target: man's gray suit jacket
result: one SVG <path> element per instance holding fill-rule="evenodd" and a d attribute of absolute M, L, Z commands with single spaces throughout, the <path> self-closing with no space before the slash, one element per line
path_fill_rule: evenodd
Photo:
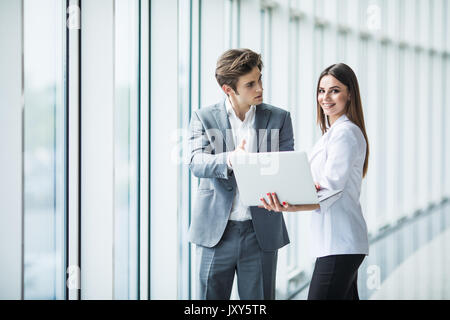
<path fill-rule="evenodd" d="M 222 102 L 208 107 L 202 108 L 194 112 L 191 119 L 189 144 L 191 153 L 189 166 L 194 176 L 201 178 L 192 213 L 189 234 L 189 242 L 206 247 L 214 247 L 220 241 L 228 222 L 237 185 L 233 172 L 227 167 L 227 157 L 230 152 L 234 151 L 235 147 L 224 99 Z M 258 152 L 294 151 L 294 144 L 292 121 L 289 112 L 267 104 L 256 105 L 255 124 L 257 139 Z M 262 208 L 250 207 L 253 225 L 261 249 L 265 251 L 271 251 L 279 249 L 289 243 L 289 239 L 282 213 L 270 212 Z"/>

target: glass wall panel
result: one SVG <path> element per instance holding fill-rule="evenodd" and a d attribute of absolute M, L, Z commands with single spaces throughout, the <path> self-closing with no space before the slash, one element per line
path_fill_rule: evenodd
<path fill-rule="evenodd" d="M 403 200 L 402 207 L 404 211 L 404 214 L 412 214 L 414 210 L 416 196 L 414 186 L 416 182 L 415 173 L 417 158 L 415 155 L 417 137 L 416 122 L 418 117 L 416 109 L 418 104 L 415 100 L 414 93 L 416 70 L 414 62 L 415 56 L 414 50 L 412 48 L 405 50 L 405 56 L 403 72 L 404 86 L 402 97 L 405 109 L 403 118 L 404 122 L 403 130 L 404 144 L 403 146 L 404 150 L 403 178 L 400 182 L 403 194 L 402 199 Z"/>
<path fill-rule="evenodd" d="M 386 2 L 384 3 L 385 15 L 387 24 L 385 32 L 386 32 L 387 36 L 395 40 L 399 39 L 398 38 L 398 29 L 399 27 L 398 22 L 399 24 L 398 5 L 399 1 L 398 0 L 394 1 L 384 0 Z"/>
<path fill-rule="evenodd" d="M 352 38 L 354 38 L 353 43 L 357 45 L 356 56 L 357 63 L 354 65 L 359 67 L 355 71 L 357 76 L 359 85 L 362 104 L 364 113 L 366 129 L 368 135 L 369 112 L 367 96 L 368 94 L 368 67 L 366 61 L 368 53 L 368 40 L 365 38 L 360 39 L 358 35 L 351 35 Z M 368 216 L 368 209 L 369 205 L 368 201 L 370 189 L 368 188 L 367 177 L 363 180 L 360 200 L 364 216 L 367 222 Z M 369 150 L 371 146 L 371 138 L 369 135 Z M 370 165 L 370 158 L 369 160 L 369 167 Z"/>
<path fill-rule="evenodd" d="M 179 74 L 178 57 L 179 3 L 175 1 L 157 0 L 151 2 L 150 31 L 150 120 L 150 175 L 151 179 L 150 184 L 150 299 L 176 299 L 178 295 L 179 273 L 179 232 L 178 228 L 179 214 L 178 190 L 179 166 L 174 156 L 179 126 L 179 93 L 178 88 Z M 211 74 L 213 79 L 215 74 Z"/>
<path fill-rule="evenodd" d="M 363 96 L 364 101 L 362 102 L 364 106 L 366 127 L 367 133 L 369 139 L 370 155 L 368 172 L 364 182 L 367 184 L 367 205 L 365 215 L 367 221 L 369 232 L 375 233 L 384 215 L 379 209 L 377 196 L 379 191 L 377 187 L 381 180 L 381 175 L 379 169 L 379 155 L 382 149 L 380 140 L 378 134 L 378 116 L 382 107 L 380 91 L 381 84 L 378 80 L 381 69 L 377 67 L 377 61 L 379 53 L 379 44 L 371 39 L 367 39 L 367 50 L 362 61 L 367 65 L 367 77 L 359 79 L 362 84 L 362 88 L 367 87 Z M 366 79 L 366 83 L 364 85 L 364 79 Z"/>
<path fill-rule="evenodd" d="M 339 6 L 340 7 L 344 5 L 344 1 L 340 0 L 323 0 L 323 13 L 320 15 L 322 16 L 328 21 L 333 24 L 335 24 L 338 20 L 338 10 L 340 10 Z"/>
<path fill-rule="evenodd" d="M 352 30 L 357 29 L 360 27 L 360 20 L 361 14 L 359 13 L 361 9 L 360 10 L 360 6 L 364 5 L 367 0 L 347 0 L 347 12 L 346 14 L 347 18 L 346 20 L 342 22 L 348 25 L 348 26 L 352 28 Z"/>
<path fill-rule="evenodd" d="M 239 31 L 240 47 L 247 48 L 251 49 L 257 52 L 261 52 L 261 28 L 255 27 L 261 25 L 261 16 L 259 12 L 260 4 L 260 0 L 240 0 L 240 29 Z"/>
<path fill-rule="evenodd" d="M 65 299 L 65 214 L 66 210 L 65 185 L 66 167 L 65 163 L 66 137 L 65 114 L 65 70 L 66 66 L 65 43 L 65 1 L 55 0 L 24 0 L 24 81 L 25 85 L 24 138 L 24 282 L 24 299 Z"/>
<path fill-rule="evenodd" d="M 1 0 L 0 5 L 0 128 L 0 218 L 0 300 L 11 299 L 23 299 L 23 168 L 23 61 L 22 57 L 23 47 L 23 2 L 15 0 Z"/>
<path fill-rule="evenodd" d="M 398 177 L 398 169 L 396 165 L 396 160 L 399 155 L 399 147 L 397 130 L 398 126 L 399 107 L 397 98 L 398 94 L 398 61 L 395 56 L 397 48 L 391 43 L 385 46 L 386 58 L 386 72 L 384 80 L 385 86 L 384 94 L 385 98 L 384 104 L 385 108 L 384 117 L 382 121 L 384 125 L 384 132 L 385 136 L 383 146 L 386 151 L 384 154 L 384 169 L 381 171 L 385 180 L 384 190 L 385 196 L 386 223 L 393 223 L 398 212 L 397 208 L 398 200 L 396 188 Z"/>
<path fill-rule="evenodd" d="M 178 21 L 178 44 L 179 48 L 178 63 L 178 92 L 179 96 L 178 103 L 178 125 L 177 144 L 180 148 L 176 147 L 176 157 L 178 161 L 178 235 L 179 246 L 178 253 L 179 260 L 178 279 L 178 299 L 190 299 L 192 290 L 191 285 L 191 253 L 196 250 L 191 250 L 188 239 L 188 230 L 190 222 L 191 200 L 191 182 L 198 183 L 198 179 L 192 179 L 187 163 L 190 156 L 189 149 L 186 144 L 188 137 L 188 130 L 191 112 L 192 69 L 191 56 L 191 41 L 192 1 L 188 0 L 179 0 Z"/>
<path fill-rule="evenodd" d="M 273 9 L 269 7 L 267 8 L 263 8 L 260 10 L 261 16 L 261 34 L 260 32 L 261 40 L 261 50 L 260 54 L 264 63 L 263 77 L 263 82 L 264 90 L 263 94 L 265 102 L 272 101 L 273 95 L 272 97 L 273 85 L 274 81 L 272 72 L 273 68 L 272 51 L 273 53 Z"/>
<path fill-rule="evenodd" d="M 287 104 L 291 113 L 291 119 L 298 119 L 299 93 L 298 95 L 299 79 L 299 47 L 300 43 L 299 38 L 300 22 L 298 17 L 290 19 L 289 32 L 289 54 L 288 63 L 290 67 L 288 70 L 288 102 Z M 290 235 L 291 242 L 297 244 L 288 249 L 287 262 L 288 268 L 292 266 L 294 267 L 300 259 L 298 255 L 299 251 L 297 247 L 300 242 L 298 241 L 299 237 L 299 233 L 296 232 Z M 290 230 L 297 228 L 298 222 L 298 217 L 287 215 L 286 217 L 287 229 Z M 298 128 L 297 122 L 293 122 L 294 137 L 296 136 L 297 126 Z M 292 9 L 297 9 L 294 5 L 298 5 L 298 1 L 291 3 Z"/>
<path fill-rule="evenodd" d="M 417 155 L 418 157 L 417 178 L 418 198 L 418 208 L 425 208 L 428 206 L 430 190 L 427 186 L 429 182 L 430 175 L 429 174 L 429 157 L 428 155 L 430 150 L 429 139 L 429 119 L 430 115 L 425 106 L 428 106 L 429 96 L 430 98 L 429 89 L 429 80 L 430 70 L 429 72 L 430 62 L 428 52 L 424 50 L 418 50 L 419 60 L 418 59 L 420 77 L 418 77 L 418 114 L 419 120 L 417 124 L 416 130 L 418 130 L 418 141 L 417 139 L 418 151 Z"/>
<path fill-rule="evenodd" d="M 138 223 L 139 183 L 138 169 L 139 101 L 139 0 L 115 0 L 115 58 L 115 101 L 114 124 L 115 131 L 114 162 L 115 205 L 114 226 L 114 295 L 115 299 L 138 299 L 138 243 L 139 227 Z"/>
<path fill-rule="evenodd" d="M 209 0 L 207 1 L 201 1 L 201 13 L 200 20 L 201 26 L 200 35 L 201 39 L 200 48 L 201 61 L 200 70 L 200 75 L 201 93 L 199 103 L 201 108 L 218 102 L 224 95 L 220 88 L 217 84 L 214 73 L 218 57 L 229 47 L 228 37 L 226 34 L 230 31 L 225 29 L 225 1 L 219 0 Z"/>
<path fill-rule="evenodd" d="M 442 143 L 443 132 L 442 121 L 442 94 L 444 89 L 442 79 L 442 62 L 441 55 L 435 52 L 431 57 L 432 64 L 430 67 L 431 71 L 429 105 L 428 112 L 430 115 L 430 142 L 431 146 L 430 159 L 431 168 L 429 173 L 430 177 L 430 186 L 432 186 L 430 194 L 430 202 L 437 203 L 442 199 L 443 193 L 441 175 L 442 177 L 442 160 L 443 156 Z"/>

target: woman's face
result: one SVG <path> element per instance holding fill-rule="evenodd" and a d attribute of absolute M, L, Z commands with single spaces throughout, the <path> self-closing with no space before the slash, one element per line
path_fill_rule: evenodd
<path fill-rule="evenodd" d="M 331 125 L 341 116 L 346 112 L 346 107 L 349 100 L 350 102 L 350 94 L 347 87 L 339 81 L 334 77 L 330 75 L 325 75 L 321 80 L 319 85 L 318 102 L 322 109 L 325 115 L 329 116 L 330 124 Z"/>

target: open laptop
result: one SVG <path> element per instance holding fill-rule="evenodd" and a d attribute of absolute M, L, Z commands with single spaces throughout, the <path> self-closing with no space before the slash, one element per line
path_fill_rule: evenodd
<path fill-rule="evenodd" d="M 261 198 L 266 198 L 267 193 L 276 193 L 281 203 L 284 201 L 292 205 L 311 204 L 316 204 L 343 191 L 341 190 L 321 190 L 318 195 L 314 184 L 306 152 L 293 152 L 251 153 L 244 153 L 233 154 L 231 160 L 239 191 L 241 201 L 248 206 L 258 206 L 262 205 Z"/>

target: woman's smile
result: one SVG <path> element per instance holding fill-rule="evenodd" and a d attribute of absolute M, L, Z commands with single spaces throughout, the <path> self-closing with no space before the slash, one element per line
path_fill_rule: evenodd
<path fill-rule="evenodd" d="M 333 107 L 337 104 L 333 103 L 324 103 L 322 104 L 323 108 L 328 109 L 334 108 Z"/>

